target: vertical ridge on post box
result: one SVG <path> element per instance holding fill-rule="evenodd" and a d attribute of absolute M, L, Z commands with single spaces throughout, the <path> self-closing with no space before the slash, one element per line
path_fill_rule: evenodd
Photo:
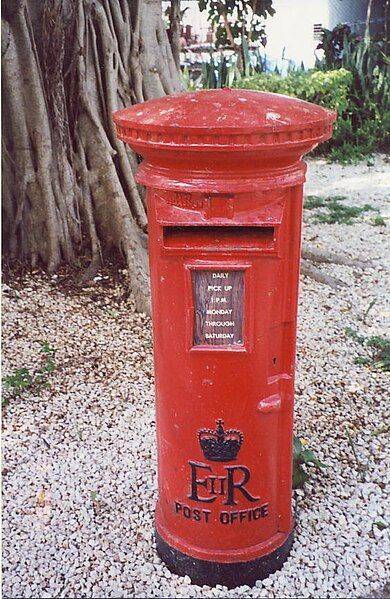
<path fill-rule="evenodd" d="M 300 100 L 262 92 L 222 89 L 174 95 L 156 99 L 115 113 L 118 136 L 143 157 L 136 179 L 147 187 L 149 246 L 156 384 L 156 420 L 158 428 L 158 497 L 155 520 L 157 552 L 174 573 L 190 576 L 192 583 L 229 586 L 250 585 L 281 568 L 289 554 L 294 535 L 291 504 L 294 373 L 302 196 L 305 168 L 302 156 L 331 136 L 335 113 Z"/>

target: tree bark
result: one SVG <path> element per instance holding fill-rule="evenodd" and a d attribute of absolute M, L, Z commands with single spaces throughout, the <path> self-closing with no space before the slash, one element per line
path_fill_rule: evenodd
<path fill-rule="evenodd" d="M 326 250 L 320 250 L 314 247 L 309 246 L 304 243 L 302 249 L 302 258 L 316 263 L 328 263 L 354 267 L 362 270 L 373 265 L 371 262 L 358 259 L 349 258 L 348 256 L 334 253 Z"/>
<path fill-rule="evenodd" d="M 341 287 L 345 287 L 346 285 L 343 281 L 328 274 L 322 271 L 317 267 L 307 260 L 302 257 L 301 264 L 301 274 L 310 278 L 316 281 L 327 285 L 334 289 Z"/>
<path fill-rule="evenodd" d="M 221 12 L 223 18 L 224 26 L 226 32 L 227 38 L 233 49 L 237 51 L 238 50 L 238 46 L 235 42 L 231 29 L 228 18 L 228 12 L 224 3 L 222 2 L 218 2 Z"/>
<path fill-rule="evenodd" d="M 171 0 L 170 12 L 169 16 L 170 26 L 170 42 L 173 56 L 177 69 L 180 69 L 180 33 L 181 17 L 180 12 L 181 4 L 181 0 Z"/>
<path fill-rule="evenodd" d="M 2 19 L 3 109 L 3 230 L 4 252 L 9 259 L 43 266 L 52 273 L 62 263 L 76 265 L 86 261 L 83 279 L 94 276 L 106 255 L 117 253 L 127 266 L 130 286 L 139 310 L 147 312 L 149 304 L 147 265 L 147 217 L 143 190 L 133 179 L 138 165 L 137 156 L 116 137 L 111 113 L 125 106 L 181 90 L 181 82 L 162 20 L 160 0 L 5 0 Z"/>
<path fill-rule="evenodd" d="M 117 139 L 111 113 L 122 107 L 181 90 L 181 80 L 162 20 L 161 0 L 5 0 L 2 14 L 3 119 L 3 249 L 7 259 L 45 268 L 52 273 L 63 263 L 80 266 L 83 282 L 93 277 L 107 256 L 117 255 L 127 267 L 129 287 L 133 292 L 139 311 L 149 311 L 149 291 L 147 261 L 147 218 L 144 191 L 134 180 L 139 160 L 130 148 Z M 302 273 L 336 287 L 342 283 L 326 274 L 309 262 L 332 262 L 363 268 L 368 264 L 304 247 Z M 181 3 L 177 0 L 171 4 L 176 17 Z"/>
<path fill-rule="evenodd" d="M 370 39 L 370 21 L 371 17 L 372 7 L 373 0 L 368 0 L 365 25 L 365 32 L 364 36 L 366 43 L 368 43 Z"/>

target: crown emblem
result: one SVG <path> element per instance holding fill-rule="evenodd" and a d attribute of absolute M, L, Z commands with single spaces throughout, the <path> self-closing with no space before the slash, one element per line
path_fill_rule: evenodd
<path fill-rule="evenodd" d="M 244 436 L 242 432 L 234 429 L 225 430 L 223 426 L 224 422 L 221 418 L 216 421 L 217 426 L 215 430 L 207 429 L 201 429 L 198 433 L 199 442 L 205 458 L 212 461 L 225 462 L 235 460 L 243 442 Z"/>

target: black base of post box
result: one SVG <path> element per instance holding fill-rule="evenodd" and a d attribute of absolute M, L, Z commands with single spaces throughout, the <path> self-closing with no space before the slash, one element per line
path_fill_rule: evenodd
<path fill-rule="evenodd" d="M 228 587 L 229 589 L 244 585 L 253 586 L 257 580 L 261 580 L 280 569 L 288 557 L 293 543 L 293 531 L 288 537 L 284 544 L 268 555 L 248 562 L 225 563 L 208 561 L 191 557 L 169 546 L 156 531 L 155 534 L 157 551 L 161 558 L 172 572 L 181 576 L 188 575 L 191 579 L 192 583 L 201 586 L 206 585 L 211 586 L 222 585 Z"/>

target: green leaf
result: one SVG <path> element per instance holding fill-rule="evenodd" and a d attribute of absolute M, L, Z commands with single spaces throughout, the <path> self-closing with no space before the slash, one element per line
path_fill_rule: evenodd
<path fill-rule="evenodd" d="M 302 449 L 303 449 L 302 445 L 301 440 L 299 437 L 294 435 L 293 440 L 293 459 L 296 460 L 300 458 L 301 457 Z"/>
<path fill-rule="evenodd" d="M 358 365 L 366 366 L 370 365 L 370 359 L 362 356 L 355 356 L 354 361 L 355 364 Z"/>
<path fill-rule="evenodd" d="M 7 375 L 2 378 L 3 383 L 6 390 L 12 390 L 15 395 L 19 395 L 22 390 L 30 387 L 33 381 L 33 377 L 27 368 L 23 366 L 23 368 L 15 370 L 12 375 Z"/>
<path fill-rule="evenodd" d="M 309 478 L 307 473 L 303 470 L 302 466 L 295 466 L 293 470 L 293 476 L 292 485 L 293 489 L 302 488 Z"/>
<path fill-rule="evenodd" d="M 363 345 L 365 341 L 365 337 L 358 334 L 358 333 L 356 330 L 349 327 L 346 327 L 345 330 L 346 335 L 350 337 L 355 340 L 355 341 L 361 345 Z"/>

